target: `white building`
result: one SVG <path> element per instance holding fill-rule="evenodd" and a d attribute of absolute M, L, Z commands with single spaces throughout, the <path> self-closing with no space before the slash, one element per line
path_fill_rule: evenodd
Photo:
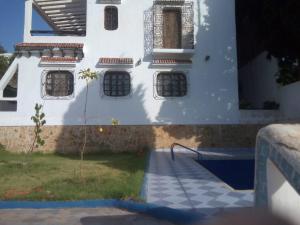
<path fill-rule="evenodd" d="M 112 118 L 118 119 L 121 125 L 183 125 L 187 126 L 228 125 L 244 123 L 243 114 L 239 111 L 236 45 L 235 10 L 235 0 L 206 0 L 25 0 L 24 42 L 16 45 L 17 57 L 0 82 L 0 126 L 5 127 L 23 127 L 34 125 L 30 119 L 34 112 L 35 103 L 42 103 L 48 125 L 80 125 L 84 123 L 83 111 L 85 92 L 85 81 L 78 79 L 80 70 L 89 68 L 99 74 L 99 79 L 90 82 L 87 111 L 87 124 L 92 125 L 110 125 Z M 32 30 L 32 12 L 34 8 L 54 30 L 50 32 Z M 9 81 L 18 72 L 18 89 L 16 97 L 6 96 L 3 93 Z M 8 103 L 15 107 L 7 107 Z"/>

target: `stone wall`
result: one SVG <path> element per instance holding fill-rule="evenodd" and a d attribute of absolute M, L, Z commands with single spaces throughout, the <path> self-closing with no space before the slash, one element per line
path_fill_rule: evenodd
<path fill-rule="evenodd" d="M 170 148 L 171 144 L 175 142 L 194 148 L 201 147 L 254 147 L 256 135 L 262 125 L 170 125 L 168 126 L 88 126 L 87 130 L 88 134 L 87 147 L 87 151 L 91 152 L 106 151 L 120 152 L 129 151 L 141 151 L 146 149 L 165 148 Z M 53 152 L 70 153 L 78 152 L 82 144 L 84 131 L 83 126 L 47 126 L 43 128 L 42 136 L 46 142 L 45 146 L 37 150 L 45 152 Z M 28 149 L 33 139 L 33 127 L 0 127 L 0 143 L 5 146 L 7 150 L 18 152 L 23 151 Z"/>

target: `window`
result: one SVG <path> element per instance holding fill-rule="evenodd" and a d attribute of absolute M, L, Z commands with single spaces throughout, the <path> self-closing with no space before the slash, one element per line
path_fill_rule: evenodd
<path fill-rule="evenodd" d="M 117 97 L 126 96 L 130 94 L 131 89 L 130 76 L 128 72 L 120 71 L 109 71 L 105 73 L 104 78 L 103 86 L 104 94 L 107 96 Z"/>
<path fill-rule="evenodd" d="M 10 101 L 0 100 L 0 112 L 16 112 L 17 110 L 17 101 Z"/>
<path fill-rule="evenodd" d="M 157 80 L 156 85 L 157 93 L 159 96 L 166 97 L 181 97 L 186 95 L 187 93 L 187 82 L 186 75 L 180 72 L 162 72 L 157 75 Z"/>
<path fill-rule="evenodd" d="M 73 74 L 69 71 L 50 71 L 46 74 L 45 81 L 45 93 L 47 96 L 58 97 L 66 97 L 72 95 L 74 91 L 74 78 Z"/>
<path fill-rule="evenodd" d="M 104 20 L 105 25 L 105 29 L 108 30 L 116 30 L 118 27 L 118 11 L 117 7 L 111 6 L 109 6 L 105 8 L 105 22 Z"/>
<path fill-rule="evenodd" d="M 181 44 L 182 35 L 181 32 L 182 31 L 181 24 L 181 13 L 179 9 L 165 9 L 167 10 L 163 10 L 163 48 L 174 49 L 179 49 L 182 47 Z"/>

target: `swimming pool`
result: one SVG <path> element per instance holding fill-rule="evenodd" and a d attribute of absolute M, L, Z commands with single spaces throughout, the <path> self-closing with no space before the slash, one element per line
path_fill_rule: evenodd
<path fill-rule="evenodd" d="M 254 178 L 255 164 L 255 160 L 200 160 L 197 162 L 204 167 L 224 182 L 236 190 L 249 190 L 254 189 Z"/>

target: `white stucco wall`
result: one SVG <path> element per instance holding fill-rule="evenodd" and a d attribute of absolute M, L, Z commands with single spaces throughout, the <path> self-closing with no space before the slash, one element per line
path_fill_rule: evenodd
<path fill-rule="evenodd" d="M 267 180 L 269 207 L 275 212 L 294 222 L 295 225 L 300 224 L 300 216 L 299 212 L 300 208 L 300 196 L 285 178 L 282 174 L 272 162 L 269 159 L 267 162 Z"/>
<path fill-rule="evenodd" d="M 300 81 L 295 83 L 281 87 L 280 92 L 280 98 L 281 110 L 285 118 L 290 119 L 300 119 L 300 106 L 299 102 L 300 90 Z"/>
<path fill-rule="evenodd" d="M 85 91 L 85 82 L 78 79 L 78 73 L 81 69 L 90 68 L 100 73 L 111 68 L 102 68 L 96 67 L 99 57 L 132 57 L 136 63 L 140 58 L 143 63 L 130 69 L 132 82 L 132 94 L 128 97 L 117 98 L 103 97 L 100 88 L 100 81 L 93 81 L 90 85 L 88 112 L 88 124 L 111 124 L 111 117 L 119 120 L 121 124 L 128 125 L 157 124 L 230 124 L 239 123 L 237 72 L 235 23 L 235 0 L 224 1 L 216 0 L 194 0 L 195 52 L 192 66 L 188 67 L 180 66 L 167 68 L 149 67 L 151 55 L 145 55 L 144 46 L 144 16 L 151 8 L 153 0 L 123 0 L 121 5 L 117 5 L 119 12 L 119 28 L 115 31 L 104 31 L 104 4 L 99 4 L 94 0 L 88 0 L 87 11 L 87 37 L 29 37 L 25 35 L 25 42 L 77 42 L 84 43 L 85 58 L 74 68 L 69 68 L 75 71 L 75 98 L 70 100 L 42 100 L 41 95 L 41 74 L 44 69 L 57 69 L 61 67 L 39 67 L 40 59 L 36 56 L 19 58 L 18 111 L 10 113 L 0 112 L 0 126 L 32 125 L 30 118 L 33 113 L 34 103 L 43 103 L 48 125 L 59 125 L 64 124 L 75 125 L 83 123 L 83 102 Z M 188 84 L 188 95 L 182 98 L 164 99 L 158 100 L 154 98 L 154 74 L 160 71 L 173 69 L 187 72 Z M 205 57 L 209 55 L 211 60 L 205 62 Z"/>
<path fill-rule="evenodd" d="M 278 71 L 277 59 L 273 58 L 271 60 L 267 59 L 267 53 L 265 52 L 258 56 L 244 67 L 240 69 L 239 73 L 241 82 L 242 91 L 244 96 L 246 96 L 246 100 L 250 102 L 252 107 L 258 109 L 262 109 L 265 101 L 272 101 L 279 102 L 279 86 L 276 82 L 276 78 L 275 76 Z"/>
<path fill-rule="evenodd" d="M 240 123 L 243 124 L 255 124 L 259 123 L 264 124 L 271 123 L 275 123 L 284 119 L 280 110 L 240 110 Z"/>

